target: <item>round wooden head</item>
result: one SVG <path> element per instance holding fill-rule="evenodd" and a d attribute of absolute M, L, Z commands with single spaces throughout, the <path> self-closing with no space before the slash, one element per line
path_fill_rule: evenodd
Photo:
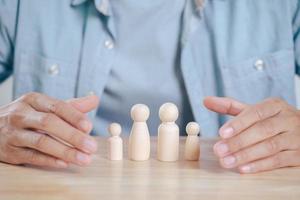
<path fill-rule="evenodd" d="M 133 106 L 131 110 L 131 117 L 133 121 L 138 122 L 144 122 L 148 119 L 150 114 L 150 110 L 149 110 L 148 106 L 147 106 L 143 104 L 137 104 Z"/>
<path fill-rule="evenodd" d="M 159 110 L 159 116 L 161 121 L 164 122 L 175 122 L 177 119 L 179 114 L 178 109 L 176 105 L 172 103 L 166 103 L 162 105 Z"/>
<path fill-rule="evenodd" d="M 198 135 L 200 131 L 200 127 L 199 127 L 198 123 L 194 122 L 189 122 L 186 127 L 186 131 L 188 135 Z"/>
<path fill-rule="evenodd" d="M 109 125 L 108 129 L 109 133 L 113 136 L 119 136 L 121 134 L 122 130 L 121 125 L 117 123 L 113 123 Z"/>

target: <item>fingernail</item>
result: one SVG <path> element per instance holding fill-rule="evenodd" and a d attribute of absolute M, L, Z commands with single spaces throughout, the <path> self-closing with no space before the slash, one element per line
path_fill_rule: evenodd
<path fill-rule="evenodd" d="M 56 160 L 56 165 L 61 168 L 65 168 L 68 167 L 68 164 L 65 162 L 61 160 Z"/>
<path fill-rule="evenodd" d="M 80 164 L 84 165 L 90 163 L 90 156 L 87 155 L 80 152 L 78 152 L 76 156 L 76 158 L 79 163 Z"/>
<path fill-rule="evenodd" d="M 86 120 L 81 120 L 83 121 L 80 121 L 79 125 L 81 129 L 83 129 L 85 131 L 89 131 L 91 128 L 91 123 L 90 122 Z"/>
<path fill-rule="evenodd" d="M 229 148 L 228 145 L 222 142 L 220 142 L 216 144 L 215 147 L 216 153 L 220 156 L 224 155 L 229 152 Z"/>
<path fill-rule="evenodd" d="M 223 162 L 225 166 L 230 167 L 232 167 L 235 163 L 236 162 L 236 158 L 233 156 L 228 156 L 224 158 L 223 157 Z"/>
<path fill-rule="evenodd" d="M 92 153 L 96 152 L 97 148 L 97 144 L 94 140 L 90 139 L 85 139 L 83 143 L 83 144 L 85 151 L 89 152 L 87 153 Z"/>
<path fill-rule="evenodd" d="M 229 138 L 229 137 L 233 136 L 234 132 L 233 128 L 231 127 L 227 127 L 223 129 L 221 129 L 220 133 L 221 137 L 225 138 Z"/>
<path fill-rule="evenodd" d="M 251 173 L 252 171 L 252 167 L 250 165 L 247 165 L 240 167 L 240 170 L 244 173 Z"/>

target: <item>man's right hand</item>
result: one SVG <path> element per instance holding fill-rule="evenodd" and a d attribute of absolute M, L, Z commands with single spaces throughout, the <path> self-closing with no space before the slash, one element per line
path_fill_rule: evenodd
<path fill-rule="evenodd" d="M 88 165 L 91 161 L 91 155 L 97 151 L 97 143 L 89 134 L 92 128 L 92 124 L 88 119 L 85 113 L 95 109 L 98 105 L 99 99 L 94 95 L 67 101 L 58 100 L 39 93 L 30 93 L 23 96 L 11 103 L 0 108 L 0 161 L 12 164 L 26 164 L 59 168 L 65 168 L 70 163 L 82 166 Z"/>

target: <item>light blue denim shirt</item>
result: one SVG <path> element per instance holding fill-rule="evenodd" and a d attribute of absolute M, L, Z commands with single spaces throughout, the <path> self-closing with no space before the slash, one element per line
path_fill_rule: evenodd
<path fill-rule="evenodd" d="M 200 123 L 203 136 L 215 136 L 220 125 L 227 119 L 223 116 L 218 115 L 205 109 L 202 103 L 203 98 L 208 95 L 229 96 L 247 103 L 255 103 L 272 96 L 280 97 L 295 106 L 294 81 L 294 75 L 300 72 L 300 6 L 298 0 L 206 0 L 204 4 L 197 0 L 187 0 L 183 13 L 182 26 L 180 41 L 180 67 L 195 120 Z M 107 41 L 112 39 L 115 32 L 114 20 L 110 17 L 111 7 L 108 0 L 4 0 L 0 0 L 0 78 L 2 80 L 14 73 L 14 98 L 31 91 L 41 92 L 57 98 L 64 99 L 86 95 L 91 91 L 101 96 L 106 85 L 115 59 L 116 53 Z M 113 31 L 107 33 L 107 27 Z M 134 31 L 138 27 L 129 27 Z M 92 118 L 96 113 L 91 113 Z M 154 94 L 156 88 L 152 88 Z"/>

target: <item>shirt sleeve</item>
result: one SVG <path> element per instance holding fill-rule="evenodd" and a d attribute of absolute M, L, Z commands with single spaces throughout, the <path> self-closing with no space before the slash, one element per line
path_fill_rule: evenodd
<path fill-rule="evenodd" d="M 296 70 L 295 68 L 296 74 L 298 74 L 300 77 L 300 4 L 298 0 L 297 2 L 296 9 L 293 21 L 294 40 L 295 55 L 296 63 Z"/>
<path fill-rule="evenodd" d="M 18 0 L 0 0 L 0 83 L 2 82 L 13 73 L 13 54 L 15 35 L 16 18 L 18 7 Z"/>

